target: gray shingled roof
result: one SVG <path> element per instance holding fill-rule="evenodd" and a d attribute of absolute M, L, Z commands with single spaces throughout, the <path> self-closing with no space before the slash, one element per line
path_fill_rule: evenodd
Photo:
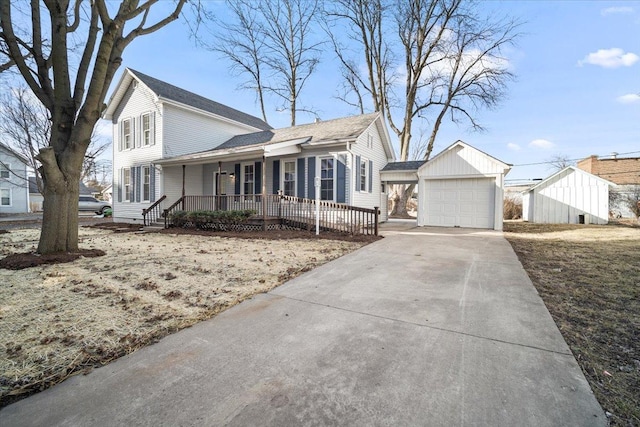
<path fill-rule="evenodd" d="M 29 189 L 29 193 L 39 193 L 37 186 L 36 177 L 34 176 L 30 176 L 28 177 Z M 80 182 L 79 185 L 80 195 L 91 195 L 93 190 L 88 187 L 82 182 Z"/>
<path fill-rule="evenodd" d="M 302 138 L 310 138 L 310 142 L 332 141 L 354 139 L 361 135 L 371 124 L 376 118 L 378 113 L 369 114 L 323 121 L 286 128 L 276 129 L 242 135 L 238 135 L 233 137 L 213 150 L 212 152 L 220 150 L 263 144 L 270 144 L 294 140 Z"/>
<path fill-rule="evenodd" d="M 132 69 L 128 69 L 138 78 L 155 93 L 160 97 L 194 107 L 259 129 L 267 130 L 272 127 L 260 119 L 227 106 L 162 81 Z"/>
<path fill-rule="evenodd" d="M 427 161 L 413 161 L 397 162 L 387 163 L 381 171 L 411 171 L 416 170 Z"/>

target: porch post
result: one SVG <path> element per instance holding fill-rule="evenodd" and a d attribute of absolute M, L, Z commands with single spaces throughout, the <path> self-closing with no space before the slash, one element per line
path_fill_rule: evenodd
<path fill-rule="evenodd" d="M 217 178 L 215 182 L 216 187 L 215 192 L 215 209 L 217 210 L 219 207 L 221 203 L 221 181 L 221 161 L 219 161 L 218 164 L 218 173 Z"/>
<path fill-rule="evenodd" d="M 184 201 L 185 195 L 185 183 L 186 165 L 182 165 L 182 209 L 184 212 L 185 206 L 185 199 Z"/>
<path fill-rule="evenodd" d="M 267 202 L 266 179 L 266 157 L 264 154 L 262 157 L 262 198 L 263 220 L 263 231 L 267 230 Z"/>

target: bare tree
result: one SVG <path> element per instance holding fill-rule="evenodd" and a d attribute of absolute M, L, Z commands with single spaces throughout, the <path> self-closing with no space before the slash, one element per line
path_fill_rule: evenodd
<path fill-rule="evenodd" d="M 51 122 L 48 111 L 29 89 L 23 87 L 19 87 L 4 93 L 0 98 L 0 135 L 5 143 L 28 160 L 28 167 L 35 172 L 38 190 L 41 194 L 44 190 L 43 183 L 39 170 L 41 165 L 37 157 L 40 150 L 48 146 L 51 133 Z M 100 142 L 94 133 L 86 153 L 81 172 L 81 180 L 85 179 L 89 174 L 97 157 L 104 153 L 111 143 Z"/>
<path fill-rule="evenodd" d="M 227 0 L 227 5 L 235 18 L 235 22 L 220 22 L 220 31 L 216 32 L 215 42 L 207 45 L 209 49 L 222 53 L 231 63 L 231 71 L 239 75 L 247 75 L 247 80 L 240 87 L 244 89 L 255 91 L 263 120 L 268 122 L 265 105 L 265 68 L 264 57 L 266 53 L 266 42 L 263 36 L 265 30 L 262 24 L 261 16 L 254 6 L 254 2 L 250 0 L 239 0 L 235 1 Z"/>
<path fill-rule="evenodd" d="M 560 154 L 555 155 L 546 161 L 549 165 L 548 169 L 552 169 L 555 173 L 567 167 L 575 164 L 575 162 L 566 155 Z"/>
<path fill-rule="evenodd" d="M 368 76 L 361 80 L 361 87 L 372 96 L 374 111 L 383 111 L 391 128 L 398 138 L 400 161 L 409 160 L 413 138 L 412 132 L 415 120 L 428 121 L 431 127 L 430 135 L 421 157 L 426 160 L 430 157 L 439 130 L 446 117 L 455 123 L 466 121 L 477 131 L 483 128 L 474 117 L 478 110 L 495 107 L 504 95 L 506 85 L 513 77 L 503 56 L 503 49 L 514 43 L 517 36 L 518 23 L 511 19 L 482 18 L 474 2 L 465 0 L 394 0 L 356 1 L 338 0 L 341 8 L 331 11 L 328 16 L 349 21 L 355 29 L 350 35 L 363 53 Z M 392 215 L 406 215 L 406 202 L 413 192 L 414 186 L 394 188 Z M 389 49 L 402 52 L 402 60 L 390 64 Z M 384 32 L 384 21 L 393 20 L 394 32 Z M 388 71 L 395 68 L 402 69 L 403 80 Z M 349 65 L 347 54 L 338 54 L 344 67 Z"/>
<path fill-rule="evenodd" d="M 218 36 L 224 45 L 217 44 L 216 50 L 224 54 L 230 61 L 232 70 L 246 75 L 250 79 L 242 87 L 246 89 L 256 90 L 263 116 L 266 121 L 265 94 L 273 95 L 281 105 L 280 109 L 289 111 L 291 127 L 295 125 L 297 112 L 314 112 L 299 105 L 300 94 L 319 63 L 319 43 L 312 39 L 313 29 L 319 10 L 318 0 L 265 0 L 258 2 L 247 0 L 232 1 L 228 0 L 228 4 L 233 12 L 234 22 L 221 24 Z"/>
<path fill-rule="evenodd" d="M 44 213 L 38 253 L 49 253 L 78 251 L 78 196 L 82 167 L 95 125 L 103 111 L 105 97 L 114 76 L 121 63 L 124 50 L 137 37 L 153 33 L 178 18 L 186 0 L 176 0 L 169 15 L 150 23 L 157 0 L 124 0 L 118 4 L 100 0 L 85 1 L 76 0 L 71 7 L 70 0 L 45 0 L 43 5 L 37 0 L 31 0 L 26 22 L 13 14 L 16 2 L 0 0 L 0 39 L 6 48 L 7 54 L 0 57 L 0 64 L 14 63 L 21 77 L 48 112 L 51 123 L 51 133 L 48 146 L 40 149 L 36 157 L 41 164 L 40 171 L 43 179 Z M 79 47 L 80 56 L 77 64 L 70 61 L 72 47 Z M 50 39 L 50 49 L 45 42 L 45 35 Z M 29 27 L 21 30 L 21 23 Z M 79 46 L 74 42 L 83 39 Z"/>

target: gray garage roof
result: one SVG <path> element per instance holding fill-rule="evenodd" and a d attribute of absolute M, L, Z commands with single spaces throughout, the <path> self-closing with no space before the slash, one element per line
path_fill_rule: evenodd
<path fill-rule="evenodd" d="M 135 76 L 158 96 L 165 99 L 187 105 L 211 113 L 260 129 L 267 130 L 272 127 L 260 119 L 209 99 L 152 77 L 135 70 L 129 69 Z"/>
<path fill-rule="evenodd" d="M 388 163 L 381 171 L 417 171 L 418 168 L 423 165 L 427 161 L 421 160 L 420 161 L 416 161 L 394 162 Z"/>

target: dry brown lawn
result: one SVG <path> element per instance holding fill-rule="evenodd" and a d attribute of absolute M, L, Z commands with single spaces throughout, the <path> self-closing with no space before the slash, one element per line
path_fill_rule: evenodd
<path fill-rule="evenodd" d="M 73 375 L 85 372 L 155 341 L 168 334 L 207 319 L 257 293 L 265 292 L 297 275 L 361 247 L 365 242 L 308 239 L 288 240 L 254 240 L 195 235 L 115 233 L 109 230 L 80 228 L 80 247 L 88 249 L 103 249 L 107 255 L 94 258 L 82 258 L 70 263 L 40 266 L 16 271 L 0 269 L 0 407 L 34 392 L 42 390 Z M 15 253 L 34 251 L 40 231 L 23 229 L 0 234 L 0 258 Z"/>
<path fill-rule="evenodd" d="M 545 303 L 582 369 L 603 409 L 607 411 L 612 425 L 627 426 L 640 426 L 640 228 L 616 225 L 600 226 L 505 223 L 505 234 Z"/>

